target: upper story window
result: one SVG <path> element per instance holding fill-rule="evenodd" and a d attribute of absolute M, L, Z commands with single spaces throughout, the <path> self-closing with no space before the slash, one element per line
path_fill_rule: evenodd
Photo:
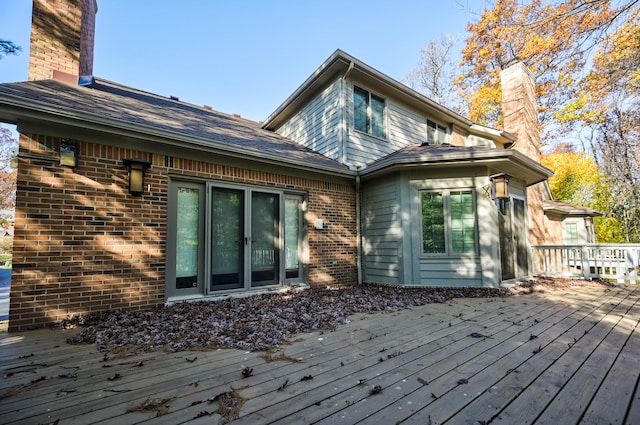
<path fill-rule="evenodd" d="M 447 142 L 447 137 L 448 131 L 447 127 L 427 119 L 427 143 L 435 145 L 439 145 Z"/>
<path fill-rule="evenodd" d="M 356 130 L 370 134 L 377 137 L 386 138 L 385 121 L 385 100 L 363 89 L 354 86 L 354 126 Z"/>

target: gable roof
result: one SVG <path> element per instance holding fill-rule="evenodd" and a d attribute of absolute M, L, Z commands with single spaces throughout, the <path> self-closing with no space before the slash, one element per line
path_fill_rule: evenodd
<path fill-rule="evenodd" d="M 565 216 L 584 217 L 591 217 L 604 215 L 603 213 L 591 208 L 555 200 L 545 200 L 543 203 L 543 209 L 545 213 L 554 213 Z"/>
<path fill-rule="evenodd" d="M 135 143 L 142 148 L 150 143 L 184 147 L 207 153 L 244 158 L 307 170 L 311 169 L 318 172 L 350 176 L 354 173 L 348 167 L 261 127 L 256 122 L 178 101 L 96 78 L 93 83 L 85 87 L 72 85 L 54 80 L 43 80 L 4 84 L 0 84 L 0 120 L 26 126 L 35 122 L 47 124 L 55 127 L 73 128 L 109 134 L 116 134 Z"/>
<path fill-rule="evenodd" d="M 456 146 L 448 144 L 437 145 L 415 144 L 406 147 L 369 164 L 362 172 L 362 176 L 375 176 L 403 168 L 427 166 L 459 166 L 463 163 L 467 165 L 472 165 L 486 166 L 493 171 L 489 174 L 505 173 L 523 179 L 528 186 L 544 181 L 553 174 L 553 172 L 520 152 L 512 149 L 499 149 L 483 147 Z"/>
<path fill-rule="evenodd" d="M 396 98 L 418 110 L 427 112 L 430 117 L 454 124 L 466 130 L 470 133 L 497 139 L 503 143 L 512 142 L 517 137 L 506 132 L 481 125 L 474 122 L 452 110 L 440 104 L 339 49 L 337 49 L 327 60 L 316 69 L 313 74 L 298 87 L 263 123 L 263 128 L 275 131 L 294 114 L 330 83 L 339 77 L 345 78 L 350 77 L 378 90 L 386 95 L 392 94 Z"/>

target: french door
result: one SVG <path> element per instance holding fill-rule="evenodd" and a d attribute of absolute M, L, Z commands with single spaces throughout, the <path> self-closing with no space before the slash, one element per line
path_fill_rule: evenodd
<path fill-rule="evenodd" d="M 176 297 L 209 295 L 223 291 L 247 290 L 297 281 L 303 279 L 303 203 L 302 196 L 285 194 L 276 190 L 209 183 L 172 182 L 169 195 L 169 219 L 167 245 L 167 297 Z"/>
<path fill-rule="evenodd" d="M 280 194 L 248 189 L 241 189 L 218 187 L 213 186 L 210 190 L 212 203 L 211 212 L 211 229 L 210 242 L 211 268 L 210 291 L 214 291 L 273 285 L 279 283 L 280 231 L 279 208 Z"/>

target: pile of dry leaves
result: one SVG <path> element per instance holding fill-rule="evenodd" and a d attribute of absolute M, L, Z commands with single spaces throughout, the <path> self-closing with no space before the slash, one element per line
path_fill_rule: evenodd
<path fill-rule="evenodd" d="M 395 311 L 430 303 L 443 303 L 455 298 L 470 298 L 507 296 L 510 292 L 503 289 L 481 288 L 416 288 L 366 284 L 351 286 L 260 294 L 241 298 L 232 297 L 215 301 L 184 302 L 147 311 L 109 311 L 86 316 L 76 316 L 62 322 L 59 327 L 66 328 L 78 326 L 84 328 L 82 332 L 68 339 L 68 343 L 96 343 L 100 350 L 111 353 L 153 351 L 162 350 L 172 352 L 191 349 L 226 348 L 236 348 L 253 351 L 269 349 L 292 341 L 298 333 L 332 329 L 346 322 L 347 317 L 355 313 L 369 313 Z"/>

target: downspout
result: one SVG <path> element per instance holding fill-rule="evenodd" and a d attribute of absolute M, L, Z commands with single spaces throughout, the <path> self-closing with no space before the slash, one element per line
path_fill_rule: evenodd
<path fill-rule="evenodd" d="M 360 286 L 363 282 L 362 270 L 362 260 L 361 262 L 362 253 L 361 216 L 360 211 L 361 207 L 360 202 L 360 166 L 356 166 L 356 228 L 357 236 L 356 234 L 357 252 L 356 258 L 357 272 L 357 282 Z"/>
<path fill-rule="evenodd" d="M 341 114 L 342 114 L 341 118 L 342 122 L 341 121 L 340 160 L 343 164 L 347 162 L 347 154 L 346 141 L 348 136 L 347 121 L 348 123 L 347 101 L 347 97 L 345 85 L 347 79 L 355 66 L 353 60 L 349 65 L 348 69 L 343 76 L 340 83 L 340 92 Z"/>

